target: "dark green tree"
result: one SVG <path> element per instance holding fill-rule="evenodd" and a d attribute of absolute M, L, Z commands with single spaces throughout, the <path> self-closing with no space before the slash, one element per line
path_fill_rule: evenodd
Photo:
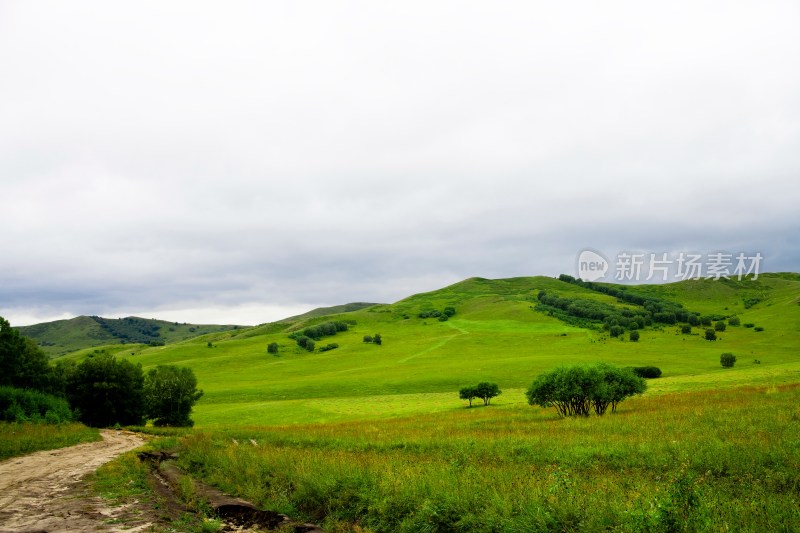
<path fill-rule="evenodd" d="M 716 339 L 716 333 L 714 329 L 709 328 L 705 330 L 705 339 L 711 341 L 715 341 Z"/>
<path fill-rule="evenodd" d="M 729 368 L 733 367 L 737 359 L 733 353 L 726 352 L 726 353 L 721 354 L 720 358 L 720 362 L 722 367 Z"/>
<path fill-rule="evenodd" d="M 382 343 L 382 338 L 380 334 L 377 333 L 373 335 L 373 343 L 379 345 L 383 344 Z"/>
<path fill-rule="evenodd" d="M 373 340 L 372 336 L 368 335 L 365 335 L 363 338 L 363 342 L 368 343 L 372 343 L 373 341 Z"/>
<path fill-rule="evenodd" d="M 715 323 L 715 330 L 718 332 L 724 332 L 726 329 L 726 324 L 725 322 L 720 320 Z"/>
<path fill-rule="evenodd" d="M 134 365 L 126 360 L 117 360 L 113 355 L 101 354 L 82 361 L 67 378 L 66 388 L 68 400 L 73 408 L 78 410 L 80 420 L 89 426 L 104 427 L 118 423 L 124 425 L 135 425 L 143 423 L 145 414 L 144 385 L 144 376 L 140 364 Z"/>
<path fill-rule="evenodd" d="M 147 418 L 153 420 L 154 426 L 192 427 L 194 423 L 190 416 L 193 407 L 197 400 L 203 395 L 203 391 L 197 389 L 197 380 L 191 368 L 171 365 L 159 365 L 148 372 L 144 380 L 145 412 Z"/>
<path fill-rule="evenodd" d="M 0 386 L 5 385 L 51 392 L 60 388 L 58 384 L 54 383 L 54 376 L 47 356 L 32 340 L 20 335 L 18 331 L 10 326 L 9 322 L 0 316 Z"/>
<path fill-rule="evenodd" d="M 501 391 L 496 383 L 482 382 L 475 386 L 476 396 L 482 399 L 485 405 L 489 405 L 492 398 L 493 398 L 501 394 Z"/>
<path fill-rule="evenodd" d="M 474 398 L 479 397 L 475 386 L 468 386 L 466 387 L 462 387 L 459 391 L 459 398 L 463 400 L 469 400 L 469 407 L 472 407 L 472 402 Z"/>
<path fill-rule="evenodd" d="M 629 337 L 630 341 L 635 342 L 636 342 L 640 339 L 640 334 L 638 330 L 634 330 L 629 333 Z"/>
<path fill-rule="evenodd" d="M 681 333 L 684 334 L 691 334 L 692 326 L 687 324 L 681 326 Z"/>
<path fill-rule="evenodd" d="M 277 354 L 279 346 L 277 342 L 273 342 L 268 344 L 267 348 L 267 352 L 270 354 Z"/>

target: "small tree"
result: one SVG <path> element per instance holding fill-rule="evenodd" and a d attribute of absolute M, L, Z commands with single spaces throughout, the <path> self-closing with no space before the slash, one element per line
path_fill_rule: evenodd
<path fill-rule="evenodd" d="M 635 330 L 630 332 L 629 337 L 630 341 L 635 342 L 639 341 L 640 336 L 639 331 Z"/>
<path fill-rule="evenodd" d="M 378 333 L 377 333 L 373 335 L 373 342 L 374 344 L 381 345 L 382 343 L 382 338 L 380 334 Z"/>
<path fill-rule="evenodd" d="M 279 346 L 277 342 L 273 342 L 268 344 L 267 348 L 267 352 L 270 354 L 278 354 L 278 350 Z"/>
<path fill-rule="evenodd" d="M 722 367 L 729 368 L 733 367 L 736 361 L 736 356 L 732 353 L 727 352 L 721 354 L 720 358 L 720 362 Z"/>
<path fill-rule="evenodd" d="M 492 398 L 493 398 L 501 394 L 502 391 L 500 390 L 498 385 L 494 383 L 482 382 L 475 387 L 476 391 L 476 395 L 484 401 L 484 405 L 489 405 Z"/>
<path fill-rule="evenodd" d="M 363 338 L 363 342 L 366 343 L 372 343 L 373 341 L 373 340 L 372 336 L 368 335 L 365 335 Z"/>
<path fill-rule="evenodd" d="M 313 352 L 315 348 L 315 343 L 313 340 L 309 339 L 308 339 L 305 344 L 306 351 Z"/>
<path fill-rule="evenodd" d="M 715 330 L 718 332 L 723 332 L 726 330 L 726 326 L 725 322 L 720 320 L 715 323 Z"/>
<path fill-rule="evenodd" d="M 190 417 L 191 410 L 196 401 L 203 395 L 203 391 L 197 389 L 197 380 L 191 368 L 171 365 L 159 365 L 148 372 L 145 378 L 144 390 L 146 401 L 145 410 L 147 418 L 152 420 L 155 426 L 191 427 L 194 423 Z"/>
<path fill-rule="evenodd" d="M 716 333 L 714 329 L 709 328 L 705 330 L 705 339 L 709 341 L 715 341 L 716 339 Z"/>
<path fill-rule="evenodd" d="M 740 318 L 735 316 L 730 318 L 729 317 L 728 324 L 731 326 L 739 326 L 741 323 Z"/>
<path fill-rule="evenodd" d="M 684 334 L 691 334 L 692 326 L 687 324 L 681 326 L 681 333 Z"/>
<path fill-rule="evenodd" d="M 459 398 L 463 400 L 469 400 L 469 407 L 472 407 L 472 402 L 474 398 L 479 397 L 475 386 L 468 386 L 466 387 L 462 387 L 459 391 Z"/>

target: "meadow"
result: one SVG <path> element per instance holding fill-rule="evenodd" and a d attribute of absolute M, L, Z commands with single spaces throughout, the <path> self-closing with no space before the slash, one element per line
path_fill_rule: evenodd
<path fill-rule="evenodd" d="M 223 489 L 290 516 L 317 521 L 331 531 L 676 531 L 687 530 L 788 531 L 800 529 L 800 409 L 800 275 L 772 274 L 755 281 L 692 281 L 669 285 L 636 287 L 636 291 L 682 303 L 688 309 L 725 321 L 734 316 L 741 322 L 718 333 L 718 341 L 705 341 L 701 326 L 684 335 L 678 325 L 658 324 L 642 329 L 639 342 L 610 337 L 605 330 L 576 327 L 534 309 L 540 290 L 626 307 L 609 296 L 551 278 L 471 279 L 437 291 L 416 295 L 391 305 L 377 305 L 329 316 L 302 316 L 283 322 L 212 334 L 161 347 L 131 345 L 100 348 L 143 365 L 174 364 L 192 367 L 205 394 L 194 408 L 195 430 L 176 441 L 181 451 L 179 462 L 187 471 Z M 538 374 L 560 365 L 600 361 L 626 366 L 658 366 L 663 377 L 649 381 L 645 395 L 624 402 L 616 415 L 559 420 L 554 411 L 526 405 L 523 391 Z M 328 320 L 350 320 L 350 330 L 319 340 L 319 346 L 334 341 L 340 347 L 323 353 L 305 351 L 288 334 Z M 456 391 L 479 381 L 497 382 L 504 392 L 487 407 L 467 408 Z M 457 311 L 447 321 L 419 315 L 449 306 Z M 735 368 L 721 368 L 721 352 L 737 354 Z M 383 345 L 362 342 L 364 335 L 382 334 Z M 95 348 L 67 356 L 77 359 L 95 354 Z M 279 345 L 278 355 L 267 354 L 268 343 Z"/>
<path fill-rule="evenodd" d="M 26 423 L 16 423 L 0 422 L 0 460 L 37 451 L 55 449 L 85 442 L 90 442 L 100 440 L 100 435 L 97 429 L 87 427 L 80 423 L 64 424 Z"/>

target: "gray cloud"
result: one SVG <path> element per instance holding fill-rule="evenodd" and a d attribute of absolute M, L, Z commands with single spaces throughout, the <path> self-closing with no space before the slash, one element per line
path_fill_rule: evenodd
<path fill-rule="evenodd" d="M 4 198 L 0 218 L 0 313 L 16 323 L 83 313 L 112 315 L 130 312 L 223 322 L 264 322 L 309 306 L 356 300 L 390 301 L 472 276 L 552 275 L 572 270 L 576 253 L 586 245 L 605 251 L 762 251 L 766 270 L 798 270 L 798 172 L 800 168 L 800 73 L 792 66 L 800 50 L 800 11 L 794 3 L 678 3 L 655 7 L 634 3 L 569 6 L 524 2 L 495 5 L 467 2 L 374 4 L 357 2 L 285 4 L 141 3 L 123 6 L 99 2 L 11 3 L 0 4 L 0 174 Z"/>

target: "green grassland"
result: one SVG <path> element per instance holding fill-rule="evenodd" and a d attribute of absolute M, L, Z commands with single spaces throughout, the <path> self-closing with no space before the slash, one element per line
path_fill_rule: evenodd
<path fill-rule="evenodd" d="M 538 277 L 491 280 L 472 278 L 434 292 L 415 295 L 391 305 L 375 305 L 347 313 L 308 317 L 246 329 L 217 332 L 162 347 L 139 345 L 114 346 L 103 348 L 147 367 L 159 364 L 177 364 L 192 367 L 205 394 L 196 407 L 194 417 L 198 426 L 310 423 L 366 417 L 381 418 L 463 408 L 455 393 L 460 386 L 483 380 L 496 382 L 506 391 L 496 402 L 515 404 L 523 400 L 521 392 L 538 373 L 561 364 L 601 360 L 625 366 L 655 365 L 662 369 L 664 377 L 651 383 L 651 394 L 727 386 L 799 382 L 800 367 L 800 280 L 796 275 L 762 275 L 758 280 L 728 281 L 707 280 L 638 287 L 630 289 L 682 303 L 688 310 L 723 316 L 738 316 L 743 324 L 752 323 L 765 329 L 760 332 L 741 326 L 729 326 L 713 343 L 702 338 L 703 327 L 694 328 L 690 335 L 681 334 L 678 326 L 657 325 L 641 330 L 640 342 L 608 337 L 607 332 L 574 327 L 534 309 L 540 289 L 563 296 L 593 299 L 624 307 L 612 297 L 551 278 Z M 355 320 L 349 331 L 322 339 L 318 345 L 336 341 L 340 348 L 322 353 L 308 353 L 287 336 L 308 325 L 342 319 Z M 453 306 L 457 314 L 445 322 L 417 316 L 422 311 Z M 718 362 L 721 352 L 733 352 L 739 359 L 734 369 L 723 369 Z M 380 333 L 385 341 L 380 345 L 363 343 L 363 336 Z M 267 354 L 266 347 L 271 341 L 279 344 L 278 356 Z M 96 348 L 68 355 L 77 359 L 93 354 Z M 745 300 L 755 295 L 759 300 L 746 308 Z"/>
<path fill-rule="evenodd" d="M 658 324 L 642 329 L 640 342 L 610 337 L 607 331 L 573 326 L 536 309 L 538 291 L 630 308 L 613 297 L 555 279 L 539 277 L 492 280 L 473 278 L 434 292 L 415 295 L 390 305 L 376 305 L 331 315 L 314 314 L 252 328 L 214 333 L 161 347 L 133 345 L 86 349 L 66 357 L 80 359 L 105 350 L 143 365 L 176 364 L 192 367 L 205 394 L 195 407 L 196 429 L 177 439 L 180 466 L 197 477 L 266 508 L 322 524 L 327 531 L 754 531 L 796 531 L 800 523 L 800 276 L 776 273 L 747 281 L 690 281 L 669 285 L 631 287 L 636 292 L 681 303 L 689 310 L 720 317 L 738 316 L 742 326 L 728 326 L 715 342 L 703 339 L 704 326 L 682 335 L 679 325 Z M 643 396 L 623 401 L 615 415 L 559 420 L 554 410 L 528 406 L 522 393 L 538 373 L 559 365 L 600 360 L 626 366 L 656 365 L 664 371 Z M 349 330 L 320 340 L 318 346 L 335 341 L 340 348 L 310 354 L 288 337 L 290 333 L 330 320 L 356 321 Z M 458 397 L 457 388 L 483 380 L 497 382 L 504 391 L 490 406 L 469 408 Z M 418 314 L 450 306 L 457 311 L 447 322 Z M 734 368 L 721 368 L 720 353 L 733 352 L 739 358 Z M 383 345 L 362 342 L 364 335 L 382 334 Z M 266 353 L 270 342 L 280 345 L 277 356 Z"/>

